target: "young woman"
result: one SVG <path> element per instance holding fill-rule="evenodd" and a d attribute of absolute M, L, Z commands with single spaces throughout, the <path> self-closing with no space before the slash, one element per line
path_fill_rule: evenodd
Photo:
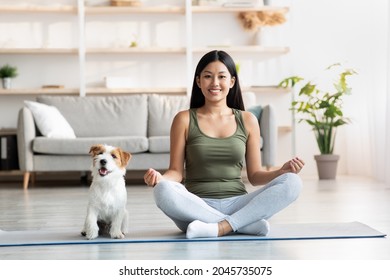
<path fill-rule="evenodd" d="M 297 174 L 304 167 L 304 162 L 298 158 L 294 158 L 285 163 L 280 169 L 272 171 L 262 170 L 260 151 L 260 131 L 257 119 L 252 113 L 245 111 L 241 91 L 234 61 L 226 52 L 214 50 L 204 55 L 198 63 L 195 73 L 189 110 L 179 112 L 175 117 L 171 126 L 170 163 L 169 169 L 163 174 L 151 168 L 144 175 L 145 184 L 154 187 L 154 195 L 157 206 L 186 234 L 187 238 L 212 237 L 222 236 L 234 232 L 255 235 L 266 235 L 269 230 L 268 219 L 298 198 L 302 184 Z M 247 192 L 241 177 L 241 171 L 245 162 L 249 182 L 254 186 L 266 185 L 250 193 Z"/>

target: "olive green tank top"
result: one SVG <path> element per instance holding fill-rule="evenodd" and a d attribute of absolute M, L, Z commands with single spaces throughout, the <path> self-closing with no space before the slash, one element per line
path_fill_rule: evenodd
<path fill-rule="evenodd" d="M 225 138 L 214 138 L 203 134 L 198 125 L 196 109 L 190 109 L 190 119 L 188 137 L 186 145 L 185 154 L 186 176 L 184 184 L 189 191 L 203 198 L 225 198 L 245 194 L 247 193 L 246 189 L 241 177 L 241 173 L 244 163 L 246 148 L 247 134 L 242 119 L 242 115 L 240 110 L 232 109 L 237 123 L 237 129 L 233 135 Z"/>

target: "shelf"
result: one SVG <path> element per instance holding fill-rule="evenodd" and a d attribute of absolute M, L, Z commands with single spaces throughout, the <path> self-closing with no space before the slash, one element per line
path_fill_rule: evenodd
<path fill-rule="evenodd" d="M 283 88 L 275 86 L 255 86 L 245 87 L 245 86 L 241 88 L 243 92 L 248 91 L 256 93 L 269 93 L 284 94 L 289 93 L 291 90 L 288 88 Z"/>
<path fill-rule="evenodd" d="M 180 14 L 185 14 L 185 7 L 179 6 L 161 5 L 163 6 L 120 7 L 110 6 L 85 6 L 85 14 L 113 14 L 136 13 Z M 50 5 L 46 6 L 40 5 L 0 5 L 0 13 L 71 13 L 75 14 L 79 11 L 76 6 L 60 5 Z M 247 7 L 224 7 L 202 6 L 192 6 L 191 11 L 194 13 L 228 13 L 260 11 L 279 11 L 286 12 L 289 10 L 287 7 L 265 6 L 253 7 L 255 8 Z"/>
<path fill-rule="evenodd" d="M 16 55 L 25 54 L 70 54 L 77 55 L 78 53 L 78 49 L 76 48 L 1 48 L 0 50 L 0 54 L 18 54 Z"/>
<path fill-rule="evenodd" d="M 195 53 L 205 53 L 212 50 L 217 49 L 223 49 L 229 51 L 230 53 L 239 52 L 250 54 L 258 53 L 279 55 L 286 54 L 290 51 L 290 47 L 277 47 L 255 46 L 233 46 L 221 45 L 217 45 L 215 46 L 211 46 L 198 48 L 194 48 L 193 51 Z"/>
<path fill-rule="evenodd" d="M 98 7 L 96 6 L 94 7 L 85 7 L 85 13 L 88 14 L 112 14 L 135 13 L 154 13 L 165 14 L 163 13 L 170 14 L 183 14 L 185 13 L 185 9 L 184 7 L 174 6 L 155 6 L 133 7 L 124 7 L 106 6 L 102 6 Z"/>
<path fill-rule="evenodd" d="M 86 93 L 87 95 L 114 94 L 119 95 L 124 94 L 122 95 L 131 94 L 146 94 L 151 93 L 162 94 L 183 95 L 187 94 L 186 93 L 186 88 L 182 87 L 174 88 L 115 88 L 117 89 L 107 88 L 102 87 L 100 88 L 88 88 L 86 89 Z"/>
<path fill-rule="evenodd" d="M 0 136 L 15 135 L 17 134 L 17 128 L 1 128 L 0 131 Z"/>
<path fill-rule="evenodd" d="M 186 87 L 174 87 L 170 88 L 162 87 L 151 88 L 147 87 L 127 88 L 113 88 L 97 87 L 95 88 L 86 88 L 86 92 L 88 95 L 109 94 L 128 94 L 147 93 L 176 94 L 186 94 Z M 39 88 L 24 88 L 22 89 L 0 89 L 0 96 L 3 95 L 42 95 L 46 94 L 51 95 L 79 95 L 79 89 L 73 88 L 63 88 L 59 89 L 55 88 L 49 88 L 45 89 Z M 280 94 L 289 93 L 291 89 L 279 88 L 276 86 L 254 86 L 250 87 L 242 87 L 242 91 L 245 92 L 249 91 L 257 93 L 271 93 Z"/>
<path fill-rule="evenodd" d="M 86 54 L 165 54 L 169 53 L 174 54 L 186 54 L 186 47 L 130 47 L 128 48 L 86 48 Z M 193 53 L 205 53 L 214 49 L 222 49 L 227 50 L 232 53 L 237 52 L 252 54 L 258 53 L 261 54 L 272 54 L 279 55 L 288 53 L 290 49 L 287 47 L 275 47 L 253 46 L 225 46 L 222 45 L 218 46 L 212 46 L 208 47 L 194 48 Z M 68 54 L 77 55 L 79 49 L 75 48 L 0 48 L 0 54 L 43 54 Z"/>
<path fill-rule="evenodd" d="M 290 8 L 286 7 L 269 6 L 249 7 L 228 7 L 208 6 L 192 6 L 192 12 L 195 13 L 230 13 L 235 12 L 233 13 L 242 12 L 247 12 L 266 11 L 275 11 L 288 12 Z"/>
<path fill-rule="evenodd" d="M 155 88 L 114 88 L 116 89 L 101 87 L 99 88 L 86 88 L 87 95 L 95 95 L 114 94 L 118 95 L 133 94 L 154 93 L 161 94 L 184 95 L 186 94 L 186 88 L 182 87 L 166 88 L 161 87 Z M 24 88 L 22 89 L 0 89 L 0 96 L 8 96 L 33 95 L 79 95 L 79 89 L 67 88 L 58 89 L 54 88 L 49 88 L 45 89 L 39 88 Z"/>
<path fill-rule="evenodd" d="M 49 88 L 45 89 L 39 88 L 19 88 L 21 89 L 15 88 L 17 89 L 0 89 L 0 96 L 24 95 L 78 95 L 79 93 L 79 89 L 65 88 L 59 88 L 61 89 L 53 88 Z"/>
<path fill-rule="evenodd" d="M 0 5 L 0 13 L 72 13 L 76 14 L 78 10 L 75 6 L 51 5 L 46 6 L 34 5 L 11 5 L 3 6 L 5 5 Z"/>
<path fill-rule="evenodd" d="M 86 51 L 87 54 L 169 54 L 167 53 L 176 54 L 186 54 L 186 50 L 183 46 L 183 48 L 178 47 L 176 48 L 152 47 L 130 47 L 128 48 L 87 48 Z"/>
<path fill-rule="evenodd" d="M 0 176 L 10 176 L 23 175 L 24 173 L 23 171 L 19 170 L 0 170 Z"/>
<path fill-rule="evenodd" d="M 278 126 L 278 132 L 281 133 L 287 133 L 292 132 L 292 127 L 290 126 Z"/>

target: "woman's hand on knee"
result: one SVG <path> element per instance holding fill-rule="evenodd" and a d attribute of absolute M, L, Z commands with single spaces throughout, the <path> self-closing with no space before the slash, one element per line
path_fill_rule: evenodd
<path fill-rule="evenodd" d="M 162 177 L 161 173 L 151 168 L 149 169 L 148 169 L 144 176 L 144 181 L 146 184 L 146 185 L 154 187 L 156 184 L 160 182 Z"/>
<path fill-rule="evenodd" d="M 281 169 L 282 172 L 285 173 L 289 172 L 298 174 L 303 168 L 305 164 L 305 162 L 301 159 L 297 157 L 294 158 L 284 164 Z"/>

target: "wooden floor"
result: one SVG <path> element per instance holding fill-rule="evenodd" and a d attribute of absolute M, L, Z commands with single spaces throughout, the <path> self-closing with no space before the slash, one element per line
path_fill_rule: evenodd
<path fill-rule="evenodd" d="M 191 259 L 204 260 L 230 259 L 235 260 L 263 259 L 272 260 L 390 260 L 390 241 L 388 236 L 384 238 L 316 240 L 225 242 L 122 244 L 10 247 L 0 248 L 0 260 L 40 260 L 44 259 L 71 260 L 125 259 L 130 260 L 187 260 Z M 341 222 L 359 221 L 385 233 L 390 234 L 390 187 L 367 178 L 349 177 L 340 177 L 334 181 L 320 181 L 315 178 L 304 178 L 304 189 L 299 199 L 292 205 L 270 219 L 271 227 L 273 223 Z M 38 182 L 24 192 L 20 182 L 0 182 L 0 230 L 61 229 L 73 229 L 78 233 L 83 225 L 86 209 L 88 187 L 80 185 L 76 182 L 46 182 L 42 183 Z M 139 184 L 137 185 L 128 185 L 128 208 L 131 213 L 130 223 L 135 224 L 151 231 L 161 228 L 175 229 L 174 224 L 155 206 L 152 195 L 152 189 Z M 254 189 L 248 186 L 249 191 Z"/>

